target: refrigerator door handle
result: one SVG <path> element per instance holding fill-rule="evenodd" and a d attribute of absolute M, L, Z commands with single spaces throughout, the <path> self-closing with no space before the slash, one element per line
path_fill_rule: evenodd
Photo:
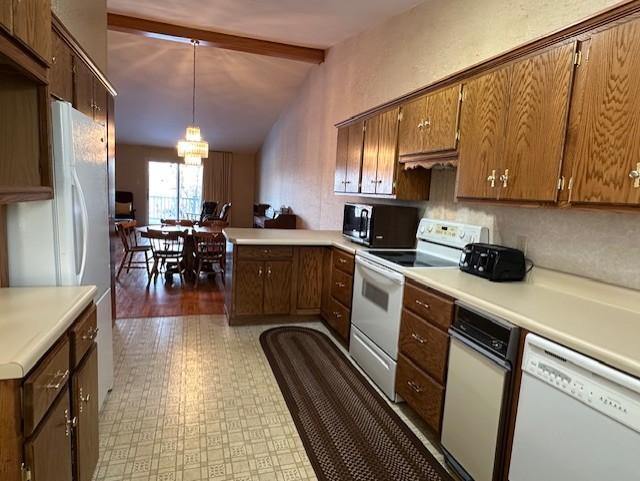
<path fill-rule="evenodd" d="M 88 224 L 88 216 L 86 202 L 83 191 L 76 172 L 74 169 L 73 176 L 73 188 L 77 191 L 78 195 L 77 197 L 79 201 L 82 227 L 82 247 L 81 256 L 78 256 L 78 244 L 75 245 L 76 253 L 75 258 L 81 257 L 79 269 L 76 263 L 76 273 L 79 286 L 85 271 L 86 263 L 88 236 L 87 230 Z"/>

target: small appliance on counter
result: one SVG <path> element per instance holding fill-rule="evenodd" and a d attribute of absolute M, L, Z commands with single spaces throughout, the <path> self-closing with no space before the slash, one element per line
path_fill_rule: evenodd
<path fill-rule="evenodd" d="M 459 266 L 462 271 L 496 282 L 515 281 L 519 281 L 523 280 L 527 272 L 525 256 L 522 251 L 515 249 L 498 245 L 483 243 L 473 243 L 465 246 L 460 259 Z"/>
<path fill-rule="evenodd" d="M 343 228 L 343 235 L 351 241 L 373 248 L 414 248 L 416 240 L 416 230 L 419 222 L 418 209 L 413 207 L 378 204 L 371 204 L 367 205 L 346 203 L 344 207 Z"/>

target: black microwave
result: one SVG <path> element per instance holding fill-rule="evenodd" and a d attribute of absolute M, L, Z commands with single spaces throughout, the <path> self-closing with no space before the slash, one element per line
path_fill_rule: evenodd
<path fill-rule="evenodd" d="M 343 228 L 343 235 L 351 241 L 375 248 L 415 248 L 416 232 L 419 220 L 417 208 L 382 204 L 354 204 L 348 203 L 344 205 Z"/>

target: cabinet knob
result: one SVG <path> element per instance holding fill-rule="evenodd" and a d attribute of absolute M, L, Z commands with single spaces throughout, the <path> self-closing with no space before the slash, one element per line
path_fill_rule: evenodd
<path fill-rule="evenodd" d="M 633 188 L 640 188 L 640 161 L 637 165 L 635 170 L 633 170 L 629 173 L 629 177 L 634 180 L 633 184 Z"/>
<path fill-rule="evenodd" d="M 420 344 L 424 344 L 426 343 L 426 339 L 423 337 L 414 332 L 411 335 L 412 339 L 413 339 Z"/>
<path fill-rule="evenodd" d="M 262 277 L 263 273 L 263 271 L 262 267 L 259 267 L 258 272 L 258 276 L 261 277 Z"/>
<path fill-rule="evenodd" d="M 495 187 L 496 175 L 496 170 L 494 169 L 491 174 L 487 177 L 487 181 L 490 182 L 491 186 L 491 188 L 493 188 Z"/>
<path fill-rule="evenodd" d="M 423 388 L 419 385 L 413 381 L 409 380 L 411 381 L 407 381 L 408 386 L 417 393 L 421 393 L 423 390 Z"/>
<path fill-rule="evenodd" d="M 81 386 L 79 389 L 79 400 L 80 398 L 79 412 L 82 413 L 84 404 L 88 404 L 90 401 L 91 397 L 90 393 L 85 396 L 83 396 L 83 389 Z"/>
<path fill-rule="evenodd" d="M 503 184 L 503 188 L 507 188 L 508 187 L 509 173 L 509 169 L 505 169 L 505 173 L 500 176 L 500 180 Z"/>
<path fill-rule="evenodd" d="M 336 282 L 335 285 L 340 288 L 342 288 L 346 287 L 346 284 L 342 282 Z"/>
<path fill-rule="evenodd" d="M 339 258 L 338 261 L 340 264 L 345 264 L 348 262 L 345 259 L 341 258 Z"/>
<path fill-rule="evenodd" d="M 52 56 L 51 63 L 54 64 L 56 63 L 57 59 L 57 57 L 56 56 Z"/>
<path fill-rule="evenodd" d="M 270 278 L 271 278 L 272 274 L 271 266 L 270 265 L 267 269 L 267 277 Z"/>
<path fill-rule="evenodd" d="M 422 120 L 419 124 L 418 122 L 417 128 L 418 130 L 422 130 L 424 127 L 424 123 Z"/>
<path fill-rule="evenodd" d="M 57 391 L 66 381 L 69 375 L 69 371 L 68 369 L 63 372 L 62 371 L 58 371 L 54 374 L 53 379 L 50 383 L 44 387 L 48 390 L 52 390 Z"/>
<path fill-rule="evenodd" d="M 71 433 L 71 430 L 76 428 L 77 426 L 77 418 L 75 415 L 73 418 L 69 418 L 69 413 L 68 409 L 65 409 L 64 413 L 65 421 L 65 437 L 69 437 Z"/>
<path fill-rule="evenodd" d="M 339 312 L 335 311 L 334 310 L 333 315 L 334 315 L 336 319 L 340 319 L 342 316 Z"/>
<path fill-rule="evenodd" d="M 431 125 L 431 120 L 429 119 L 427 119 L 423 121 L 423 124 L 424 128 L 430 127 Z"/>

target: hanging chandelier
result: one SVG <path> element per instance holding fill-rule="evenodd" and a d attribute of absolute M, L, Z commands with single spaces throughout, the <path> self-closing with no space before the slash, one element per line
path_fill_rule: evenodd
<path fill-rule="evenodd" d="M 179 141 L 177 145 L 178 156 L 184 158 L 185 164 L 194 165 L 201 165 L 201 158 L 208 158 L 209 148 L 209 144 L 202 139 L 199 127 L 195 125 L 196 88 L 196 49 L 200 42 L 194 39 L 190 41 L 193 45 L 193 84 L 192 107 L 192 124 L 187 127 L 185 138 Z"/>

